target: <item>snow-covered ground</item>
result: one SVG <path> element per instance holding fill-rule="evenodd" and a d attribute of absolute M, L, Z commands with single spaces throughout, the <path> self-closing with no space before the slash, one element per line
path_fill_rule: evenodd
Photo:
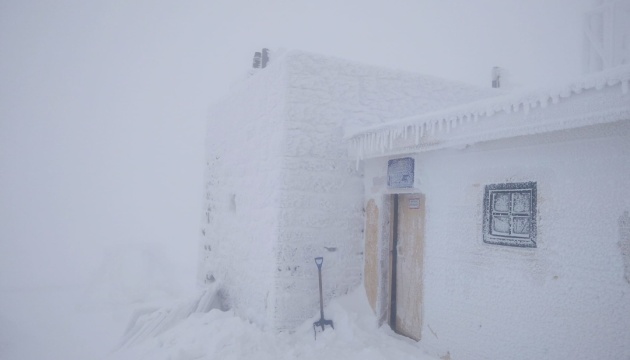
<path fill-rule="evenodd" d="M 311 323 L 319 317 L 318 309 L 312 309 L 317 316 L 306 322 L 293 333 L 277 333 L 263 329 L 234 315 L 231 311 L 212 310 L 206 313 L 194 313 L 158 335 L 127 347 L 119 347 L 133 309 L 146 306 L 146 303 L 117 304 L 88 300 L 89 288 L 69 287 L 55 289 L 3 290 L 0 299 L 0 358 L 6 360 L 77 359 L 136 360 L 149 359 L 153 360 L 224 359 L 402 359 L 435 359 L 426 355 L 418 343 L 395 334 L 386 325 L 378 328 L 361 287 L 348 295 L 331 302 L 325 310 L 325 317 L 334 321 L 335 329 L 326 328 L 325 332 L 318 332 L 316 341 Z M 169 304 L 177 304 L 178 300 L 170 299 Z"/>
<path fill-rule="evenodd" d="M 350 294 L 333 301 L 325 310 L 325 317 L 334 320 L 335 330 L 327 326 L 324 332 L 318 331 L 315 341 L 312 324 L 320 315 L 304 323 L 294 333 L 277 333 L 265 330 L 252 323 L 235 316 L 232 312 L 214 309 L 207 313 L 196 313 L 155 337 L 130 347 L 115 351 L 108 359 L 113 360 L 138 360 L 143 359 L 160 360 L 175 359 L 179 360 L 198 359 L 360 359 L 364 360 L 379 359 L 434 359 L 424 353 L 418 343 L 395 334 L 386 326 L 379 328 L 365 297 L 363 288 L 359 288 Z"/>

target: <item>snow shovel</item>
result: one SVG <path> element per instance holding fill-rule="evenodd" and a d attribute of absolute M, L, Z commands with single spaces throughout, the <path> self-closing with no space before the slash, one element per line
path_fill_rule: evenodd
<path fill-rule="evenodd" d="M 329 325 L 334 329 L 333 321 L 324 319 L 323 303 L 322 284 L 322 280 L 321 269 L 323 262 L 323 257 L 316 257 L 315 262 L 318 268 L 319 282 L 320 309 L 320 320 L 313 323 L 315 339 L 316 341 L 316 328 L 321 326 L 322 331 L 324 331 L 325 325 Z"/>

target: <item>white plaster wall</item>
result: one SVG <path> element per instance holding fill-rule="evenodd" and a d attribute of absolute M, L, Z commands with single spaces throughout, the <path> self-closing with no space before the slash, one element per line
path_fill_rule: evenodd
<path fill-rule="evenodd" d="M 255 74 L 225 99 L 211 108 L 208 125 L 206 175 L 200 256 L 199 279 L 201 283 L 220 281 L 225 303 L 239 315 L 264 326 L 272 326 L 273 314 L 275 256 L 274 249 L 278 235 L 278 217 L 280 197 L 281 150 L 282 146 L 286 79 L 284 65 L 278 62 Z"/>
<path fill-rule="evenodd" d="M 430 352 L 440 356 L 450 354 L 450 359 L 630 359 L 630 285 L 624 277 L 623 257 L 619 243 L 619 219 L 630 207 L 630 121 L 554 133 L 516 138 L 474 145 L 463 150 L 442 150 L 416 154 L 416 191 L 426 194 L 426 230 L 422 343 Z M 537 249 L 527 249 L 484 244 L 482 238 L 483 188 L 487 184 L 536 180 L 538 195 L 538 224 Z M 377 200 L 387 191 L 383 178 L 387 168 L 387 158 L 367 160 L 365 171 L 366 202 L 371 197 Z"/>

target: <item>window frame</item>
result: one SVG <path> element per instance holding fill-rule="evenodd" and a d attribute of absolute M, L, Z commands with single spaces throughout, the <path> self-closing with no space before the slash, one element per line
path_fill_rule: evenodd
<path fill-rule="evenodd" d="M 536 222 L 537 212 L 537 182 L 528 182 L 491 184 L 485 186 L 483 212 L 484 210 L 483 227 L 483 242 L 489 244 L 518 247 L 533 248 L 537 248 L 537 226 Z M 529 207 L 529 211 L 515 211 L 515 194 L 529 194 L 530 200 Z M 496 204 L 495 200 L 498 194 L 508 194 L 509 197 L 507 209 L 495 209 Z M 502 217 L 507 218 L 508 232 L 497 232 L 494 226 L 494 222 L 497 217 Z M 528 219 L 529 229 L 527 233 L 514 230 L 515 219 L 521 219 L 524 218 Z"/>

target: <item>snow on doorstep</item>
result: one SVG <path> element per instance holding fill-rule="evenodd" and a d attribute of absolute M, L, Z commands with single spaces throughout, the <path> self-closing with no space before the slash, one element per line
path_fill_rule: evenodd
<path fill-rule="evenodd" d="M 354 360 L 401 359 L 436 360 L 424 352 L 420 345 L 407 339 L 396 335 L 387 327 L 377 328 L 375 318 L 365 298 L 365 290 L 361 287 L 350 294 L 335 300 L 325 309 L 325 317 L 334 320 L 335 330 L 328 328 L 323 332 L 319 332 L 315 341 L 312 324 L 315 318 L 307 320 L 292 333 L 277 333 L 269 329 L 265 330 L 237 316 L 231 311 L 212 310 L 207 313 L 196 313 L 169 330 L 134 346 L 120 350 L 110 355 L 109 360 L 158 360 L 175 359 L 179 360 L 242 359 L 274 360 L 279 359 L 325 359 L 330 360 L 341 359 Z"/>
<path fill-rule="evenodd" d="M 564 86 L 547 90 L 527 91 L 480 100 L 386 123 L 360 127 L 350 125 L 345 127 L 345 139 L 349 140 L 351 151 L 360 159 L 389 152 L 395 148 L 395 143 L 403 142 L 407 150 L 414 148 L 421 151 L 436 148 L 435 143 L 444 142 L 445 138 L 454 139 L 469 138 L 468 142 L 490 140 L 487 136 L 474 137 L 470 135 L 481 129 L 485 132 L 501 130 L 503 132 L 494 138 L 521 135 L 523 131 L 506 131 L 511 128 L 526 128 L 538 120 L 545 121 L 540 115 L 531 113 L 540 109 L 560 108 L 565 112 L 544 118 L 561 119 L 559 124 L 545 124 L 537 130 L 530 129 L 527 131 L 540 132 L 556 130 L 624 119 L 630 114 L 630 66 L 625 65 L 599 73 L 586 76 L 581 79 Z M 600 97 L 583 109 L 573 109 L 569 106 L 562 106 L 584 92 L 598 92 Z M 504 116 L 506 121 L 496 122 L 489 126 L 476 124 L 473 129 L 469 123 L 476 123 L 481 119 L 493 119 Z M 465 145 L 466 142 L 449 141 L 454 145 Z M 468 127 L 465 132 L 455 128 Z M 509 122 L 513 119 L 523 120 L 521 122 Z M 607 119 L 602 119 L 600 115 L 605 115 Z M 580 121 L 573 121 L 581 116 Z M 588 95 L 594 98 L 599 95 Z"/>

